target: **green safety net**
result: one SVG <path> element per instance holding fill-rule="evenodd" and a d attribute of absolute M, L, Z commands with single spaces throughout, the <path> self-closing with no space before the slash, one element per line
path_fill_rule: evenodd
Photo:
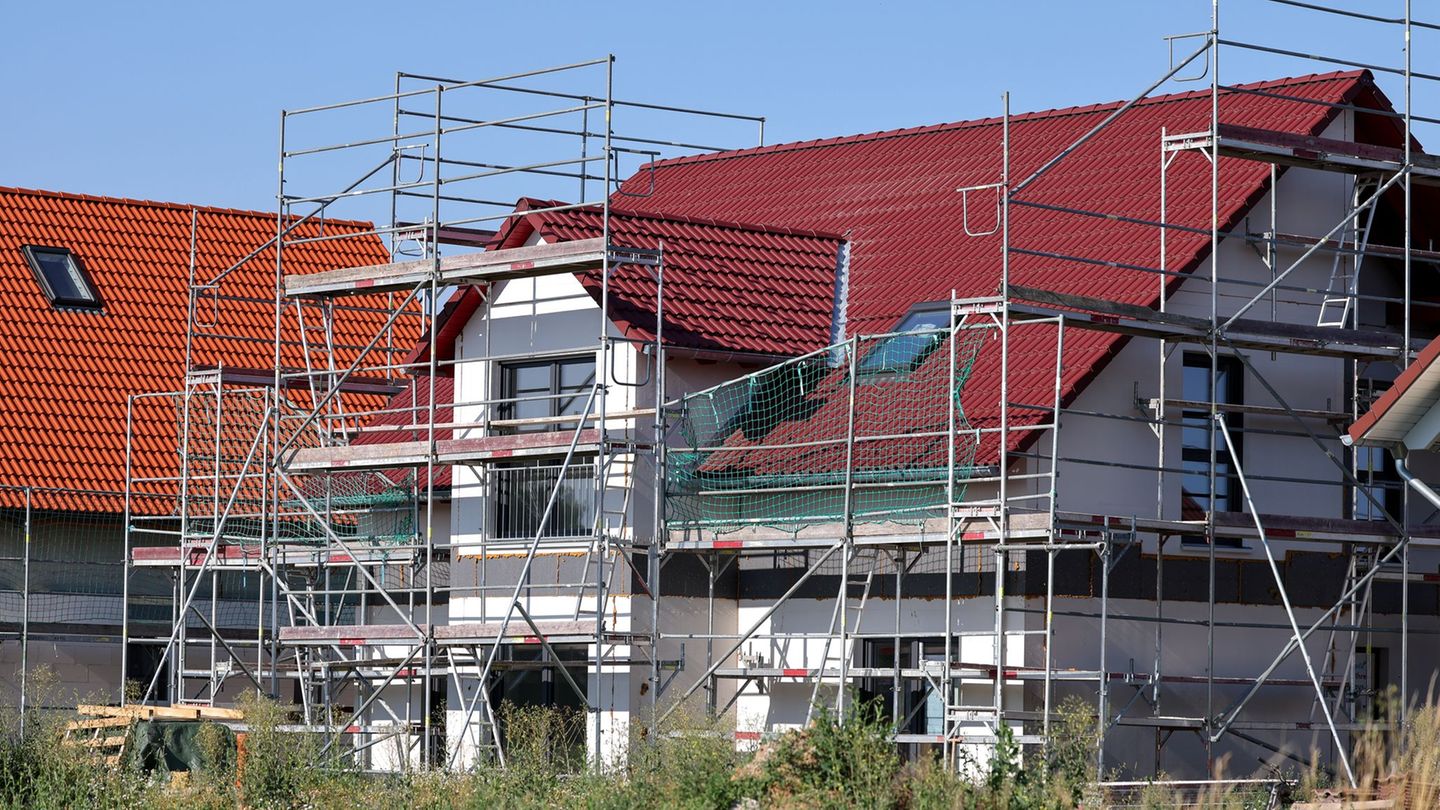
<path fill-rule="evenodd" d="M 320 446 L 336 439 L 322 435 L 315 422 L 305 423 L 303 403 L 288 403 L 278 423 L 267 418 L 268 403 L 262 391 L 204 389 L 192 390 L 187 401 L 177 395 L 176 406 L 185 447 L 184 472 L 189 536 L 204 540 L 219 532 L 227 543 L 252 546 L 271 536 L 283 543 L 326 546 L 332 534 L 348 543 L 386 545 L 414 542 L 418 505 L 425 494 L 416 488 L 417 477 L 413 469 L 364 470 L 289 476 L 290 486 L 281 485 L 277 519 L 265 469 L 274 429 L 282 432 L 280 444 L 289 450 Z"/>
<path fill-rule="evenodd" d="M 966 417 L 960 396 L 985 342 L 997 333 L 989 323 L 861 337 L 682 398 L 669 414 L 670 442 L 666 476 L 667 528 L 723 533 L 761 526 L 795 533 L 808 526 L 842 521 L 915 523 L 943 515 L 949 499 L 959 500 L 974 473 L 980 434 Z"/>

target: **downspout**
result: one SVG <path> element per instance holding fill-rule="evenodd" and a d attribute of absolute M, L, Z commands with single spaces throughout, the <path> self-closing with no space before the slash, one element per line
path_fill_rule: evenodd
<path fill-rule="evenodd" d="M 1440 494 L 1418 478 L 1409 470 L 1406 464 L 1407 450 L 1402 444 L 1391 448 L 1391 453 L 1394 458 L 1396 471 L 1405 482 L 1413 489 L 1438 509 L 1440 509 Z"/>
<path fill-rule="evenodd" d="M 845 342 L 847 338 L 848 324 L 848 303 L 850 284 L 851 245 L 849 232 L 841 243 L 837 251 L 835 274 L 833 289 L 830 336 L 829 343 L 833 345 Z"/>

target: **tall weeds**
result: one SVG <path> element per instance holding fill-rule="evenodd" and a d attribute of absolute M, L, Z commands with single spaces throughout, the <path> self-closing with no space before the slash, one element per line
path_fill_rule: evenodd
<path fill-rule="evenodd" d="M 932 758 L 906 764 L 898 755 L 886 720 L 872 707 L 861 706 L 842 718 L 823 711 L 811 727 L 768 739 L 755 754 L 738 752 L 726 731 L 712 722 L 677 719 L 652 737 L 638 731 L 627 760 L 597 771 L 585 755 L 585 715 L 573 711 L 505 705 L 500 709 L 509 758 L 505 769 L 485 764 L 463 772 L 425 771 L 378 776 L 360 773 L 340 755 L 349 744 L 343 737 L 322 756 L 323 736 L 281 731 L 293 718 L 289 708 L 259 698 L 246 702 L 248 733 L 240 759 L 224 728 L 203 728 L 197 740 L 203 768 L 180 781 L 135 766 L 107 767 L 83 748 L 59 745 L 67 715 L 32 711 L 22 740 L 15 711 L 0 712 L 0 806 L 48 808 L 331 808 L 409 807 L 416 808 L 691 808 L 892 808 L 896 810 L 1061 810 L 1100 807 L 1122 799 L 1099 794 L 1093 769 L 1094 723 L 1090 708 L 1078 702 L 1061 707 L 1048 746 L 1023 752 L 1007 727 L 988 757 L 961 765 L 962 777 Z M 1397 808 L 1440 808 L 1440 709 L 1429 705 L 1409 712 L 1405 726 L 1394 732 L 1392 711 L 1356 740 L 1353 757 L 1360 789 L 1346 792 L 1346 799 L 1395 798 Z M 1224 810 L 1267 807 L 1269 790 L 1217 787 L 1189 796 L 1157 784 L 1122 797 L 1126 806 L 1154 808 L 1191 807 Z M 1315 768 L 1306 781 L 1320 782 Z"/>
<path fill-rule="evenodd" d="M 97 810 L 135 806 L 144 791 L 144 781 L 125 768 L 106 767 L 87 749 L 61 744 L 65 724 L 73 715 L 36 708 L 27 709 L 23 719 L 16 708 L 0 709 L 0 803 L 7 807 L 48 808 L 93 808 Z M 29 673 L 30 707 L 62 704 L 75 701 L 75 696 L 60 696 L 55 679 L 46 667 L 39 667 Z"/>

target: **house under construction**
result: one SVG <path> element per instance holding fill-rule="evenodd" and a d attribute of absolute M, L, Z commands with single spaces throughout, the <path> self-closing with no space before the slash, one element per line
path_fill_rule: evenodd
<path fill-rule="evenodd" d="M 505 760 L 502 701 L 570 706 L 584 712 L 588 751 L 602 765 L 681 716 L 717 715 L 742 746 L 809 721 L 818 707 L 879 703 L 905 751 L 960 762 L 1010 727 L 1023 745 L 1042 743 L 1067 698 L 1095 713 L 1101 771 L 1200 773 L 1224 754 L 1242 772 L 1258 761 L 1317 758 L 1344 779 L 1352 733 L 1372 721 L 1387 687 L 1420 698 L 1440 663 L 1427 639 L 1440 631 L 1440 528 L 1381 449 L 1343 445 L 1339 437 L 1439 331 L 1434 220 L 1440 164 L 1412 134 L 1411 82 L 1440 80 L 1404 64 L 1369 64 L 1221 37 L 1217 2 L 1211 31 L 1173 39 L 1171 65 L 1131 101 L 915 128 L 766 147 L 762 119 L 616 99 L 613 58 L 477 81 L 399 74 L 393 93 L 282 113 L 277 233 L 249 259 L 273 263 L 273 288 L 238 285 L 229 273 L 192 279 L 190 326 L 197 346 L 242 339 L 225 317 L 227 302 L 273 296 L 273 370 L 193 364 L 184 390 L 131 398 L 135 446 L 154 423 L 179 425 L 178 464 L 132 464 L 133 494 L 177 493 L 172 507 L 129 510 L 126 564 L 171 573 L 174 605 L 168 629 L 126 635 L 161 652 L 146 694 L 212 704 L 256 688 L 301 706 L 300 730 L 325 735 L 325 754 L 378 769 Z M 1247 84 L 1222 82 L 1223 57 L 1242 50 L 1345 69 Z M 290 258 L 329 243 L 380 238 L 391 254 L 383 263 L 310 273 Z M 1288 12 L 1386 28 L 1408 46 L 1432 24 L 1282 1 Z M 695 142 L 696 121 L 759 130 L 762 145 L 723 150 Z M 216 616 L 222 575 L 245 582 L 241 619 Z M 329 119 L 374 122 L 333 145 L 306 140 Z M 1409 468 L 1440 476 L 1440 463 L 1416 453 Z M 1376 75 L 1404 88 L 1398 100 L 1382 93 Z"/>

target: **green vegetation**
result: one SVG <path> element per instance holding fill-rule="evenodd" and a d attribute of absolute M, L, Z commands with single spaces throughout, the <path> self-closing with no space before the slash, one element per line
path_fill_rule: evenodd
<path fill-rule="evenodd" d="M 637 739 L 626 764 L 597 775 L 584 766 L 584 717 L 560 710 L 506 705 L 501 718 L 508 742 L 508 765 L 454 773 L 427 771 L 368 776 L 326 757 L 320 737 L 283 732 L 278 727 L 292 721 L 289 708 L 256 698 L 245 704 L 249 728 L 241 754 L 224 728 L 201 729 L 195 738 L 201 767 L 183 777 L 142 770 L 138 762 L 106 767 L 85 748 L 59 744 L 68 715 L 32 713 L 22 741 L 13 709 L 0 723 L 0 806 L 47 808 L 345 808 L 615 808 L 887 808 L 923 810 L 1043 810 L 1106 806 L 1115 801 L 1133 807 L 1266 808 L 1269 789 L 1213 789 L 1198 796 L 1181 796 L 1159 785 L 1108 797 L 1097 791 L 1093 768 L 1093 721 L 1086 705 L 1072 702 L 1061 711 L 1050 746 L 1023 755 L 1009 728 L 983 761 L 962 756 L 958 777 L 933 760 L 905 763 L 888 741 L 888 726 L 879 713 L 863 705 L 842 719 L 822 711 L 810 728 L 777 736 L 752 753 L 737 752 L 730 736 L 705 723 L 683 722 L 655 739 Z M 1367 733 L 1356 744 L 1356 761 L 1364 795 L 1402 798 L 1397 807 L 1440 807 L 1440 708 L 1414 711 L 1403 734 Z M 1299 782 L 1312 786 L 1324 781 L 1311 772 Z"/>

